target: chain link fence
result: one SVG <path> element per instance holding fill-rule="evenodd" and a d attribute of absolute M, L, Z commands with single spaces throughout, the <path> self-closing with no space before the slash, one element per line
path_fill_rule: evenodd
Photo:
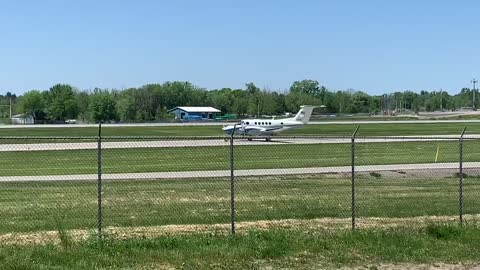
<path fill-rule="evenodd" d="M 100 238 L 105 234 L 124 236 L 204 231 L 234 234 L 236 229 L 281 227 L 298 228 L 361 228 L 371 226 L 407 226 L 429 222 L 477 222 L 480 212 L 480 204 L 476 198 L 480 192 L 480 138 L 475 136 L 385 137 L 274 137 L 270 143 L 262 138 L 251 140 L 239 137 L 104 137 L 96 137 L 0 137 L 0 237 L 12 233 L 34 233 L 48 235 L 55 231 L 69 230 L 80 235 L 97 234 Z"/>

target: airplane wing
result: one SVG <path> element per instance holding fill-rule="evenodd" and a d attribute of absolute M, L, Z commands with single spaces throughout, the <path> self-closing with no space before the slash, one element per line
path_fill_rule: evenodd
<path fill-rule="evenodd" d="M 243 128 L 245 134 L 254 135 L 254 136 L 258 135 L 262 135 L 262 133 L 272 134 L 276 129 L 277 130 L 281 128 L 269 128 L 252 126 L 248 126 Z"/>
<path fill-rule="evenodd" d="M 249 126 L 243 128 L 245 129 L 243 130 L 248 131 L 253 130 L 263 132 L 267 131 L 267 129 L 263 127 Z"/>

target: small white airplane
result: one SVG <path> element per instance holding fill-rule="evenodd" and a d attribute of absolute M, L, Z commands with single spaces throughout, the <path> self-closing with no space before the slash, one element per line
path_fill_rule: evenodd
<path fill-rule="evenodd" d="M 235 135 L 244 135 L 249 136 L 247 139 L 252 141 L 252 137 L 259 136 L 265 137 L 266 141 L 271 141 L 271 136 L 275 133 L 281 132 L 285 130 L 296 128 L 300 128 L 304 126 L 309 120 L 313 110 L 317 106 L 301 105 L 298 113 L 294 117 L 290 118 L 279 119 L 277 120 L 273 118 L 271 119 L 247 119 L 241 120 L 240 124 L 234 125 L 225 126 L 221 129 L 228 135 L 231 135 L 233 131 Z"/>

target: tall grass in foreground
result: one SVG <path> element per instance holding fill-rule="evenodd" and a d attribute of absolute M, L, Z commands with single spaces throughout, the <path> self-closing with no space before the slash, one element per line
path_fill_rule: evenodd
<path fill-rule="evenodd" d="M 463 228 L 456 225 L 429 225 L 420 229 L 402 228 L 379 230 L 369 229 L 352 232 L 348 230 L 331 232 L 322 230 L 309 231 L 289 230 L 248 231 L 234 237 L 212 234 L 198 234 L 167 236 L 151 239 L 134 239 L 122 240 L 107 238 L 101 243 L 93 236 L 85 241 L 74 243 L 67 249 L 57 245 L 0 245 L 0 268 L 5 269 L 104 269 L 108 268 L 137 269 L 170 269 L 174 268 L 191 269 L 250 269 L 270 267 L 274 269 L 281 268 L 309 269 L 316 268 L 336 268 L 344 266 L 377 266 L 384 263 L 402 264 L 435 263 L 463 263 L 470 264 L 480 261 L 480 226 L 472 225 Z"/>

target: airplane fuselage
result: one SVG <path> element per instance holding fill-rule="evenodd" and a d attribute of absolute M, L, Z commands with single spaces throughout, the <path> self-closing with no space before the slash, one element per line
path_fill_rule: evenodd
<path fill-rule="evenodd" d="M 247 135 L 260 136 L 270 136 L 274 133 L 278 133 L 287 130 L 296 128 L 300 128 L 304 126 L 304 123 L 297 121 L 293 121 L 289 119 L 245 119 L 240 122 L 240 125 L 245 132 L 243 132 Z M 257 127 L 266 129 L 262 131 L 259 129 L 255 129 L 251 127 Z"/>
<path fill-rule="evenodd" d="M 291 129 L 300 128 L 304 126 L 303 122 L 290 119 L 245 119 L 235 126 L 235 135 L 265 136 L 271 136 L 275 133 L 279 133 Z M 223 129 L 227 135 L 231 135 L 234 129 L 233 126 L 228 126 Z"/>
<path fill-rule="evenodd" d="M 246 119 L 242 120 L 239 124 L 227 126 L 222 129 L 228 135 L 234 134 L 235 135 L 260 136 L 271 137 L 274 133 L 278 133 L 289 129 L 300 128 L 304 126 L 308 121 L 312 112 L 314 106 L 308 106 L 304 105 L 296 115 L 296 116 L 291 118 L 277 119 Z"/>

